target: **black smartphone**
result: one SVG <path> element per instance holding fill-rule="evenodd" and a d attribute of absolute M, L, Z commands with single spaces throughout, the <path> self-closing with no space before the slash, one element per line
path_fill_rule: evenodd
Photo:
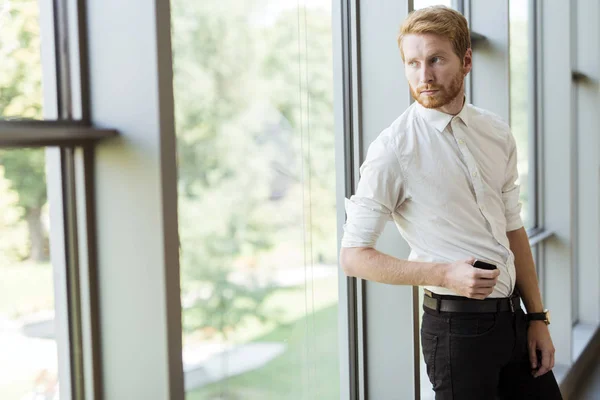
<path fill-rule="evenodd" d="M 493 270 L 497 269 L 496 265 L 482 261 L 478 260 L 476 260 L 473 265 L 476 268 L 478 268 L 486 270 Z"/>

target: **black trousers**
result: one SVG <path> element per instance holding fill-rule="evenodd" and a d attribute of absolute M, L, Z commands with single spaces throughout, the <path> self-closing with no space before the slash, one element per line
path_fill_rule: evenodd
<path fill-rule="evenodd" d="M 528 399 L 553 400 L 562 398 L 556 379 L 551 371 L 537 378 L 532 377 L 527 345 L 527 331 L 528 323 L 524 313 L 520 308 L 512 311 L 492 313 L 456 313 L 440 312 L 424 307 L 421 335 L 423 354 L 427 367 L 427 373 L 436 394 L 436 400 L 510 400 Z"/>

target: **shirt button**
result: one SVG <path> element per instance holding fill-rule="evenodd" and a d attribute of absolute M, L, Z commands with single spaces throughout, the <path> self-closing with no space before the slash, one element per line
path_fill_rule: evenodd
<path fill-rule="evenodd" d="M 473 171 L 471 175 L 473 176 L 471 177 L 477 177 L 478 174 L 477 171 Z"/>
<path fill-rule="evenodd" d="M 459 139 L 458 142 L 460 145 L 464 145 L 464 143 L 465 143 L 463 139 Z"/>

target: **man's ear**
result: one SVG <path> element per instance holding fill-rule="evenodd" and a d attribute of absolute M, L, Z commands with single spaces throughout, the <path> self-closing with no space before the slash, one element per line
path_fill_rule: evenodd
<path fill-rule="evenodd" d="M 472 49 L 468 48 L 463 59 L 463 63 L 464 73 L 465 76 L 471 71 L 472 67 Z"/>

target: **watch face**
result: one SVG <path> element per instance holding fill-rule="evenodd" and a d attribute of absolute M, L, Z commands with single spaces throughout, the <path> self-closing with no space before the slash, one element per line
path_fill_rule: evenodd
<path fill-rule="evenodd" d="M 546 318 L 547 325 L 548 323 L 549 325 L 551 321 L 550 312 L 549 310 L 545 310 Z"/>

